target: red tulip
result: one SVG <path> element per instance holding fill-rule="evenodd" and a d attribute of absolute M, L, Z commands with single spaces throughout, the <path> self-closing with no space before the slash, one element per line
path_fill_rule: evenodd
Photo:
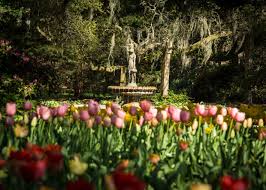
<path fill-rule="evenodd" d="M 234 181 L 234 180 L 231 176 L 227 175 L 223 176 L 220 180 L 220 185 L 222 190 L 230 190 L 231 187 Z"/>
<path fill-rule="evenodd" d="M 231 190 L 247 190 L 249 186 L 249 184 L 247 180 L 243 178 L 235 180 L 230 189 Z"/>
<path fill-rule="evenodd" d="M 188 142 L 184 141 L 180 141 L 179 146 L 179 148 L 183 151 L 185 151 L 188 147 L 189 146 Z"/>
<path fill-rule="evenodd" d="M 7 103 L 6 106 L 6 114 L 9 116 L 14 116 L 16 112 L 16 103 L 10 102 L 11 103 Z"/>
<path fill-rule="evenodd" d="M 145 190 L 146 186 L 144 182 L 143 182 L 135 176 L 134 175 L 129 173 L 125 173 L 121 171 L 117 171 L 112 174 L 112 178 L 114 182 L 116 189 L 117 190 Z"/>
<path fill-rule="evenodd" d="M 19 169 L 20 174 L 22 178 L 23 178 L 27 181 L 37 181 L 41 179 L 45 174 L 47 166 L 47 164 L 46 160 L 39 160 L 37 161 L 23 161 Z"/>
<path fill-rule="evenodd" d="M 92 184 L 88 182 L 83 179 L 79 179 L 75 181 L 71 181 L 67 183 L 66 190 L 94 190 L 94 188 Z"/>

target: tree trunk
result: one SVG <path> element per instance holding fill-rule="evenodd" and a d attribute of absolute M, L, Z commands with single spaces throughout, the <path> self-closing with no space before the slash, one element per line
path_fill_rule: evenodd
<path fill-rule="evenodd" d="M 171 39 L 167 41 L 167 45 L 165 53 L 164 61 L 163 62 L 161 73 L 161 93 L 163 97 L 167 97 L 168 96 L 169 86 L 170 67 L 170 63 L 171 59 L 173 44 L 174 40 L 172 39 Z"/>

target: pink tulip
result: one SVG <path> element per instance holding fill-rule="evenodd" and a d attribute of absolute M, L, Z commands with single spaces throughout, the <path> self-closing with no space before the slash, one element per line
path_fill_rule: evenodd
<path fill-rule="evenodd" d="M 103 125 L 106 127 L 110 127 L 111 125 L 111 118 L 107 116 L 105 117 L 104 117 L 103 121 Z"/>
<path fill-rule="evenodd" d="M 232 108 L 230 114 L 231 118 L 233 118 L 234 119 L 237 113 L 238 112 L 240 111 L 236 108 Z"/>
<path fill-rule="evenodd" d="M 48 107 L 44 106 L 41 106 L 39 111 L 40 115 L 41 118 L 46 121 L 51 117 L 51 111 Z"/>
<path fill-rule="evenodd" d="M 163 110 L 162 110 L 158 112 L 156 117 L 159 122 L 167 120 L 168 114 L 167 116 L 167 111 Z"/>
<path fill-rule="evenodd" d="M 201 115 L 203 116 L 205 112 L 205 105 L 201 104 L 197 104 L 195 110 L 196 108 L 196 112 Z"/>
<path fill-rule="evenodd" d="M 32 103 L 30 101 L 26 101 L 23 106 L 24 110 L 28 111 L 32 109 Z"/>
<path fill-rule="evenodd" d="M 84 110 L 81 110 L 79 116 L 80 114 L 80 119 L 83 121 L 87 121 L 89 119 L 89 115 L 88 111 Z"/>
<path fill-rule="evenodd" d="M 147 100 L 144 100 L 140 102 L 140 106 L 141 108 L 144 112 L 148 112 L 150 110 L 151 106 L 151 102 Z"/>
<path fill-rule="evenodd" d="M 121 109 L 120 105 L 118 105 L 118 104 L 113 102 L 111 105 L 111 109 L 113 113 L 114 111 L 114 114 L 117 109 Z"/>
<path fill-rule="evenodd" d="M 181 109 L 176 108 L 172 113 L 171 115 L 171 119 L 176 122 L 179 122 L 180 121 L 180 117 Z"/>
<path fill-rule="evenodd" d="M 216 118 L 216 122 L 218 125 L 222 125 L 224 120 L 224 119 L 223 115 L 219 114 L 218 114 Z"/>
<path fill-rule="evenodd" d="M 227 114 L 227 110 L 224 106 L 222 109 L 221 107 L 220 113 L 221 115 L 226 116 Z"/>
<path fill-rule="evenodd" d="M 119 116 L 113 115 L 111 119 L 112 124 L 118 128 L 123 128 L 124 124 L 124 120 L 123 119 L 118 117 Z"/>
<path fill-rule="evenodd" d="M 98 115 L 96 116 L 95 117 L 95 123 L 96 125 L 100 125 L 102 121 L 102 117 Z"/>
<path fill-rule="evenodd" d="M 138 123 L 141 127 L 144 123 L 144 117 L 142 116 L 140 116 L 140 118 L 138 122 Z"/>
<path fill-rule="evenodd" d="M 122 119 L 124 119 L 126 115 L 126 113 L 121 109 L 117 109 L 115 113 L 116 115 Z"/>
<path fill-rule="evenodd" d="M 51 110 L 51 114 L 54 118 L 55 117 L 58 115 L 58 107 L 54 108 L 49 109 Z"/>
<path fill-rule="evenodd" d="M 171 105 L 167 108 L 168 113 L 171 115 L 174 113 L 172 112 L 175 112 L 177 108 L 175 106 Z"/>
<path fill-rule="evenodd" d="M 106 107 L 106 113 L 109 117 L 110 116 L 113 114 L 111 107 Z"/>
<path fill-rule="evenodd" d="M 190 118 L 190 112 L 186 111 L 181 111 L 180 114 L 180 118 L 182 122 L 188 122 Z"/>
<path fill-rule="evenodd" d="M 65 104 L 60 106 L 57 108 L 57 115 L 61 117 L 64 117 L 67 112 L 68 108 L 68 106 L 69 105 Z"/>
<path fill-rule="evenodd" d="M 207 107 L 203 113 L 202 115 L 201 113 L 202 117 L 207 117 L 209 113 L 209 111 Z"/>
<path fill-rule="evenodd" d="M 144 115 L 144 120 L 147 121 L 151 121 L 153 117 L 153 114 L 150 112 L 145 112 Z"/>
<path fill-rule="evenodd" d="M 16 113 L 16 103 L 10 102 L 11 103 L 7 103 L 6 106 L 6 114 L 9 116 L 14 116 Z"/>
<path fill-rule="evenodd" d="M 245 118 L 245 113 L 243 112 L 237 112 L 234 118 L 237 122 L 243 122 Z"/>
<path fill-rule="evenodd" d="M 228 126 L 226 122 L 223 122 L 221 126 L 221 128 L 224 132 L 225 131 L 228 129 Z"/>
<path fill-rule="evenodd" d="M 151 108 L 149 112 L 153 114 L 152 115 L 153 117 L 157 117 L 156 116 L 158 112 L 159 111 L 155 108 Z"/>
<path fill-rule="evenodd" d="M 133 116 L 135 116 L 137 113 L 137 107 L 133 106 L 131 106 L 129 110 L 129 113 Z"/>
<path fill-rule="evenodd" d="M 199 116 L 200 115 L 195 107 L 194 111 L 194 115 L 197 116 Z"/>
<path fill-rule="evenodd" d="M 98 102 L 94 101 L 95 100 L 90 100 L 88 103 L 88 110 L 89 114 L 95 116 L 93 115 L 97 115 L 100 109 Z"/>
<path fill-rule="evenodd" d="M 209 106 L 208 113 L 211 117 L 212 116 L 216 115 L 217 111 L 217 106 L 213 105 L 214 106 Z"/>

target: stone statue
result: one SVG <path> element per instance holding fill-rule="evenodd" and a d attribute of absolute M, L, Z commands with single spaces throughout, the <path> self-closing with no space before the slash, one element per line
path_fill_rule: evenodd
<path fill-rule="evenodd" d="M 129 76 L 128 79 L 128 86 L 137 86 L 136 81 L 136 75 L 137 71 L 136 66 L 136 55 L 134 49 L 134 43 L 132 39 L 129 39 L 127 46 L 128 60 L 128 72 Z"/>

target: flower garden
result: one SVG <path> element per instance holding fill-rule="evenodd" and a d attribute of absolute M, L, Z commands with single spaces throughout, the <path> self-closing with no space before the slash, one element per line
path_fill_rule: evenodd
<path fill-rule="evenodd" d="M 104 189 L 111 190 L 178 189 L 207 190 L 213 189 L 232 190 L 266 189 L 266 130 L 263 118 L 257 119 L 247 118 L 245 113 L 236 108 L 211 105 L 195 104 L 193 108 L 180 108 L 170 105 L 155 107 L 149 100 L 143 100 L 138 103 L 125 104 L 124 106 L 111 102 L 102 105 L 91 99 L 84 107 L 77 108 L 73 105 L 63 104 L 57 107 L 35 106 L 29 101 L 19 104 L 12 102 L 6 104 L 5 112 L 1 113 L 0 130 L 1 155 L 0 164 L 0 189 L 11 190 L 17 189 L 24 190 L 89 190 Z"/>

